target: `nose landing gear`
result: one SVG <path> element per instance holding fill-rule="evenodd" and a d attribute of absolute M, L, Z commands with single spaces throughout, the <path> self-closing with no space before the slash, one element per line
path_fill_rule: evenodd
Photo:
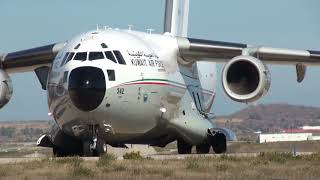
<path fill-rule="evenodd" d="M 83 144 L 83 156 L 87 157 L 98 156 L 99 156 L 107 152 L 106 143 L 102 140 L 95 139 L 91 141 L 84 141 Z"/>
<path fill-rule="evenodd" d="M 92 133 L 92 139 L 87 140 L 83 141 L 83 156 L 89 157 L 94 156 L 99 156 L 107 152 L 106 142 L 101 138 L 98 135 L 98 126 L 96 125 L 92 126 L 89 127 L 91 127 L 90 129 Z"/>

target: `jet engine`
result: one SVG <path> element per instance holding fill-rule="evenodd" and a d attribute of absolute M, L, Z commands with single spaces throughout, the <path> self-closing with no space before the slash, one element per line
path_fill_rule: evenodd
<path fill-rule="evenodd" d="M 235 101 L 244 103 L 248 103 L 256 101 L 262 97 L 268 92 L 270 85 L 271 80 L 269 71 L 267 67 L 263 62 L 256 58 L 251 56 L 237 56 L 229 61 L 224 67 L 222 74 L 222 84 L 225 92 L 229 97 Z"/>
<path fill-rule="evenodd" d="M 0 110 L 3 107 L 10 101 L 13 91 L 11 79 L 7 73 L 4 70 L 0 69 Z"/>

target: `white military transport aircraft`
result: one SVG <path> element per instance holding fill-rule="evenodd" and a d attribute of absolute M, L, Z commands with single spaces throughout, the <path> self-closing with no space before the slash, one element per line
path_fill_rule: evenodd
<path fill-rule="evenodd" d="M 0 55 L 0 108 L 7 104 L 12 94 L 12 86 L 9 74 L 35 71 L 43 89 L 48 91 L 48 103 L 50 111 L 55 121 L 50 133 L 41 136 L 38 141 L 38 146 L 51 147 L 56 156 L 81 155 L 86 156 L 99 155 L 105 152 L 105 144 L 117 147 L 126 147 L 125 144 L 144 144 L 163 147 L 176 140 L 179 154 L 190 154 L 192 147 L 196 146 L 197 153 L 208 153 L 212 146 L 214 153 L 222 153 L 226 151 L 226 140 L 235 140 L 234 134 L 229 130 L 217 127 L 210 119 L 210 112 L 215 96 L 215 62 L 226 63 L 222 73 L 222 83 L 226 94 L 233 100 L 244 103 L 254 102 L 266 94 L 270 85 L 270 73 L 265 63 L 296 65 L 297 73 L 297 79 L 300 83 L 304 77 L 307 65 L 320 65 L 320 51 L 281 49 L 235 43 L 189 38 L 187 34 L 189 7 L 189 0 L 167 0 L 165 10 L 164 34 L 147 33 L 130 30 L 122 30 L 106 28 L 93 30 L 82 34 L 68 41 L 16 52 Z"/>

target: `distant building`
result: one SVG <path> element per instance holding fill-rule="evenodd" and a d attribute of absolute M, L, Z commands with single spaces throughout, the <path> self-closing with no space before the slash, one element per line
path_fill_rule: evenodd
<path fill-rule="evenodd" d="M 283 129 L 282 132 L 287 133 L 320 133 L 320 126 L 304 126 L 297 128 Z"/>
<path fill-rule="evenodd" d="M 261 134 L 259 135 L 259 139 L 260 143 L 274 142 L 278 142 L 295 141 L 301 141 L 314 140 L 312 134 L 313 133 L 282 133 L 278 134 Z"/>

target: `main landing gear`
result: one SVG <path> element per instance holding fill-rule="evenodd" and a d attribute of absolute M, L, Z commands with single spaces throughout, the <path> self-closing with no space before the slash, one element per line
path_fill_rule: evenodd
<path fill-rule="evenodd" d="M 208 143 L 204 143 L 196 146 L 196 150 L 197 154 L 208 154 L 210 150 L 210 145 Z"/>
<path fill-rule="evenodd" d="M 190 145 L 184 141 L 182 140 L 178 140 L 177 143 L 178 153 L 181 154 L 191 154 L 192 150 L 192 145 Z"/>
<path fill-rule="evenodd" d="M 227 151 L 227 147 L 226 136 L 222 133 L 217 132 L 214 136 L 212 136 L 211 140 L 211 144 L 214 152 L 217 154 L 225 153 Z"/>
<path fill-rule="evenodd" d="M 210 147 L 212 147 L 213 151 L 217 154 L 225 153 L 227 150 L 227 146 L 226 137 L 223 133 L 217 132 L 214 134 L 209 134 L 208 137 L 207 141 L 201 144 L 196 145 L 196 150 L 197 154 L 208 154 L 210 151 Z M 177 143 L 178 153 L 181 154 L 191 154 L 192 150 L 192 145 L 191 145 L 186 142 L 182 140 L 178 140 Z"/>

